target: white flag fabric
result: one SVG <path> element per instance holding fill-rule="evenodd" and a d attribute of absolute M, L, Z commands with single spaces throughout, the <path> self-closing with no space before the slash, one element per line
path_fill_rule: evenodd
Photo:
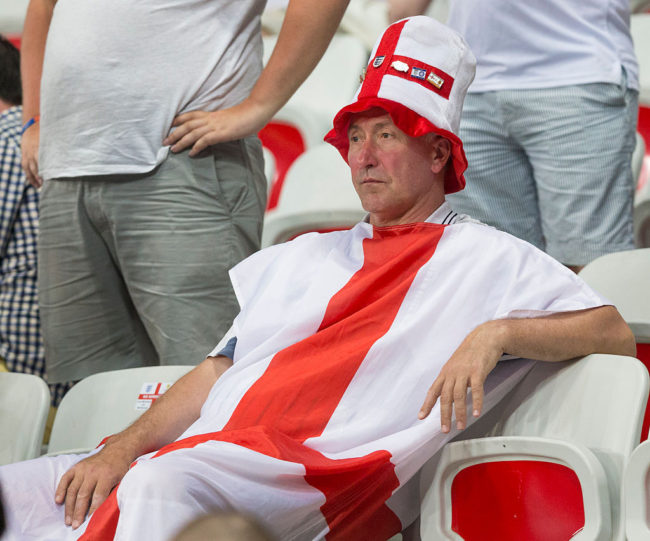
<path fill-rule="evenodd" d="M 112 495 L 81 530 L 83 540 L 132 539 L 167 539 L 187 520 L 211 508 L 243 510 L 259 517 L 283 540 L 312 540 L 387 539 L 415 520 L 420 508 L 408 482 L 441 446 L 458 432 L 441 434 L 439 406 L 423 421 L 417 416 L 428 389 L 447 360 L 469 332 L 483 322 L 499 318 L 544 316 L 551 313 L 596 307 L 607 303 L 572 272 L 525 242 L 485 226 L 472 223 L 441 224 L 449 210 L 446 205 L 433 215 L 432 222 L 381 228 L 362 222 L 349 231 L 304 235 L 291 242 L 258 252 L 230 271 L 241 309 L 232 329 L 237 339 L 234 364 L 214 385 L 198 419 L 176 442 L 139 460 Z M 524 375 L 531 363 L 502 361 L 487 383 L 486 409 L 491 406 Z M 18 497 L 11 487 L 8 496 L 10 530 L 20 521 L 11 502 Z M 70 536 L 70 530 L 62 527 L 62 511 L 58 510 L 59 530 Z M 10 537 L 8 539 L 43 539 L 47 537 Z M 1 483 L 11 474 L 0 471 Z M 62 534 L 54 539 L 76 539 Z"/>

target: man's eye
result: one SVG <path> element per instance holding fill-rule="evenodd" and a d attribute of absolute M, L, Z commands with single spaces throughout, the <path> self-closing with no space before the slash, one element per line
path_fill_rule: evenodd
<path fill-rule="evenodd" d="M 382 132 L 381 134 L 381 138 L 386 139 L 390 138 L 392 135 L 391 133 L 387 132 Z"/>
<path fill-rule="evenodd" d="M 355 142 L 355 143 L 359 141 L 359 137 L 355 135 L 353 135 L 349 137 L 350 142 Z"/>

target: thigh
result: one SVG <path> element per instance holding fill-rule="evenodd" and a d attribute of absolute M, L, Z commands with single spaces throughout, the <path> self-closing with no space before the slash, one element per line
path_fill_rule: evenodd
<path fill-rule="evenodd" d="M 261 224 L 265 201 L 265 181 L 261 164 L 261 146 L 257 155 L 248 147 L 254 143 L 236 141 L 216 146 L 199 158 L 189 158 L 187 153 L 173 154 L 150 176 L 127 182 L 106 183 L 102 197 L 114 228 L 115 252 L 130 295 L 162 364 L 195 364 L 201 361 L 228 329 L 239 308 L 228 274 L 229 269 L 259 247 Z"/>
<path fill-rule="evenodd" d="M 530 164 L 526 154 L 516 139 L 511 136 L 508 124 L 508 105 L 499 92 L 467 94 L 459 133 L 468 159 L 468 169 L 465 175 L 467 184 L 464 190 L 446 197 L 456 210 L 516 236 L 543 248 L 543 242 L 536 189 Z"/>
<path fill-rule="evenodd" d="M 60 455 L 55 457 L 42 457 L 32 460 L 8 465 L 0 467 L 0 483 L 7 526 L 7 533 L 1 538 L 5 541 L 19 541 L 36 540 L 63 541 L 77 538 L 79 533 L 64 525 L 64 507 L 53 502 L 55 490 L 63 473 L 87 455 Z"/>
<path fill-rule="evenodd" d="M 141 352 L 138 348 L 138 320 L 119 272 L 100 233 L 87 214 L 84 201 L 84 181 L 80 179 L 69 180 L 54 180 L 46 182 L 41 193 L 38 269 L 39 300 L 42 332 L 44 341 L 48 381 L 52 383 L 76 380 L 101 371 L 142 365 Z"/>
<path fill-rule="evenodd" d="M 634 248 L 632 215 L 634 186 L 631 169 L 636 117 L 636 92 L 619 85 L 601 83 L 572 86 L 521 93 L 521 106 L 527 110 L 527 118 L 519 127 L 533 167 L 538 190 L 543 229 L 548 253 L 563 263 L 570 265 L 584 265 L 593 259 L 606 253 Z"/>
<path fill-rule="evenodd" d="M 200 514 L 213 510 L 237 511 L 259 517 L 275 531 L 278 539 L 315 539 L 327 526 L 320 509 L 324 501 L 324 495 L 305 481 L 305 467 L 300 464 L 271 457 L 232 443 L 209 441 L 189 448 L 178 449 L 158 457 L 140 460 L 129 471 L 118 488 L 116 501 L 119 509 L 119 517 L 115 540 L 150 539 L 166 539 L 175 531 Z M 302 529 L 303 536 L 296 535 Z"/>

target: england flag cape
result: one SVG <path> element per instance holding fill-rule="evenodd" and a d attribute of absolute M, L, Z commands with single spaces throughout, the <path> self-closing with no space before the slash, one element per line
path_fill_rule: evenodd
<path fill-rule="evenodd" d="M 430 217 L 431 222 L 380 228 L 362 222 L 349 231 L 304 235 L 291 242 L 260 251 L 234 268 L 230 274 L 242 310 L 217 350 L 232 336 L 237 336 L 234 364 L 214 385 L 198 419 L 176 442 L 140 459 L 108 501 L 94 513 L 82 539 L 164 539 L 170 528 L 155 536 L 156 524 L 178 524 L 205 509 L 220 507 L 251 512 L 267 522 L 281 540 L 385 540 L 418 517 L 417 483 L 409 483 L 427 460 L 453 435 L 440 432 L 440 412 L 437 405 L 426 419 L 418 421 L 418 410 L 441 368 L 469 332 L 483 322 L 499 318 L 532 317 L 599 306 L 607 303 L 572 272 L 525 242 L 477 223 L 441 223 L 452 214 L 446 205 Z M 168 498 L 152 503 L 125 495 L 138 489 L 130 478 L 156 461 L 166 461 L 165 469 L 192 467 L 198 486 L 168 487 Z M 487 383 L 486 409 L 524 375 L 531 363 L 502 361 Z"/>

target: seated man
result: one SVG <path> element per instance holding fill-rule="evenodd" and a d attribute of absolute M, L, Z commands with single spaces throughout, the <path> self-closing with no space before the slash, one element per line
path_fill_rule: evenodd
<path fill-rule="evenodd" d="M 356 100 L 338 113 L 327 140 L 337 147 L 351 168 L 352 180 L 369 218 L 348 231 L 306 235 L 255 254 L 230 271 L 241 309 L 232 329 L 204 362 L 179 381 L 132 426 L 111 438 L 89 457 L 62 456 L 6 466 L 0 472 L 7 503 L 9 539 L 169 539 L 187 521 L 210 509 L 251 513 L 269 525 L 279 539 L 387 539 L 415 520 L 419 509 L 408 481 L 453 434 L 467 425 L 466 396 L 471 389 L 470 419 L 489 407 L 492 398 L 486 378 L 504 354 L 554 362 L 596 352 L 634 355 L 634 338 L 618 313 L 571 272 L 531 245 L 454 213 L 445 202 L 445 194 L 462 189 L 466 162 L 457 132 L 463 98 L 474 73 L 474 59 L 461 37 L 429 18 L 417 17 L 391 25 L 378 41 Z M 510 385 L 520 378 L 531 363 L 504 361 L 498 365 Z"/>

